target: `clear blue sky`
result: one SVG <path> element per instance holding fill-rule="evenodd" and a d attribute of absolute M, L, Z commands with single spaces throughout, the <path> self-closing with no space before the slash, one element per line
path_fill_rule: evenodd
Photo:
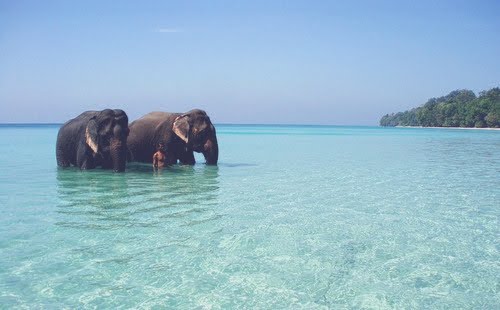
<path fill-rule="evenodd" d="M 0 1 L 0 122 L 63 122 L 86 110 L 110 107 L 125 109 L 131 120 L 153 110 L 182 112 L 197 107 L 205 109 L 216 123 L 279 123 L 376 125 L 383 114 L 403 110 L 423 104 L 428 98 L 444 95 L 453 90 L 467 88 L 476 92 L 500 86 L 500 1 L 249 1 L 245 3 L 234 1 Z"/>

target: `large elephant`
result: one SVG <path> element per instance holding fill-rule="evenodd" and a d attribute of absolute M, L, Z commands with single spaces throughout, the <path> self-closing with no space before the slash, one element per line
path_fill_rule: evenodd
<path fill-rule="evenodd" d="M 166 147 L 166 165 L 176 164 L 179 159 L 181 164 L 194 165 L 195 161 L 193 151 L 203 154 L 208 165 L 216 165 L 218 161 L 218 146 L 215 128 L 204 110 L 195 109 L 185 113 L 151 112 L 136 120 L 130 124 L 130 134 L 128 138 L 128 146 L 130 154 L 130 161 L 152 163 L 153 154 L 157 151 L 157 146 L 161 143 Z"/>
<path fill-rule="evenodd" d="M 129 133 L 128 120 L 127 114 L 123 110 L 117 109 L 114 110 L 108 109 L 101 111 L 88 111 L 81 114 L 75 118 L 68 121 L 60 128 L 57 139 L 56 148 L 56 152 L 57 164 L 61 167 L 76 166 L 83 170 L 88 169 L 92 169 L 99 166 L 105 169 L 112 169 L 117 172 L 121 172 L 125 170 L 127 155 L 127 137 Z"/>

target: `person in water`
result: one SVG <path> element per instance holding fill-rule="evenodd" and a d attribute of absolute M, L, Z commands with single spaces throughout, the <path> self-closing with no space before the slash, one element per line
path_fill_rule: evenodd
<path fill-rule="evenodd" d="M 166 166 L 166 158 L 167 156 L 166 151 L 164 147 L 164 144 L 160 142 L 157 147 L 157 151 L 153 156 L 153 166 L 155 169 L 160 168 L 162 168 Z"/>

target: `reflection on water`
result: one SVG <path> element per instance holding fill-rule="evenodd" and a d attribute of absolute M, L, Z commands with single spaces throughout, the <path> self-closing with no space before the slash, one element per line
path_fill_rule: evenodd
<path fill-rule="evenodd" d="M 162 224 L 170 218 L 185 219 L 185 224 L 198 223 L 207 214 L 216 213 L 215 207 L 218 193 L 218 168 L 210 166 L 175 166 L 155 171 L 148 165 L 137 164 L 129 167 L 126 173 L 118 174 L 107 171 L 95 170 L 82 172 L 75 169 L 58 169 L 57 174 L 59 203 L 57 212 L 63 215 L 56 225 L 71 227 L 98 229 L 113 229 L 121 227 L 146 226 L 152 226 Z"/>
<path fill-rule="evenodd" d="M 224 216 L 219 197 L 219 168 L 205 165 L 185 166 L 174 166 L 155 172 L 150 165 L 137 164 L 128 166 L 126 173 L 119 174 L 97 169 L 82 172 L 77 169 L 58 169 L 57 174 L 57 202 L 52 237 L 46 245 L 52 249 L 43 259 L 48 270 L 61 270 L 61 276 L 51 278 L 44 289 L 49 290 L 55 296 L 64 296 L 65 303 L 93 308 L 116 308 L 125 302 L 119 298 L 103 298 L 103 296 L 125 296 L 132 306 L 149 302 L 150 297 L 161 305 L 174 307 L 179 299 L 171 300 L 165 297 L 184 281 L 183 274 L 199 271 L 199 257 L 193 254 L 206 248 L 203 238 L 220 232 Z"/>

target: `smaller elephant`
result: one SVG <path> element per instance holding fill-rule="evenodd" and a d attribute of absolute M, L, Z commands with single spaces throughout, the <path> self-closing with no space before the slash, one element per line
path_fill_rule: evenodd
<path fill-rule="evenodd" d="M 56 147 L 56 157 L 58 166 L 63 167 L 67 167 L 71 165 L 76 166 L 83 170 L 88 169 L 92 169 L 99 166 L 105 169 L 112 169 L 117 172 L 122 172 L 125 170 L 127 155 L 127 138 L 129 133 L 128 122 L 128 116 L 123 110 L 117 109 L 114 110 L 108 109 L 100 111 L 87 111 L 72 119 L 65 123 L 60 129 L 58 133 Z"/>
<path fill-rule="evenodd" d="M 162 143 L 167 149 L 165 164 L 170 165 L 175 164 L 179 160 L 181 164 L 190 165 L 196 164 L 193 152 L 203 153 L 207 165 L 217 165 L 218 159 L 218 146 L 215 128 L 205 111 L 196 109 L 183 113 L 151 112 L 136 120 L 130 124 L 130 134 L 128 142 L 130 161 L 147 163 L 151 163 L 151 159 L 156 150 L 158 144 Z"/>

